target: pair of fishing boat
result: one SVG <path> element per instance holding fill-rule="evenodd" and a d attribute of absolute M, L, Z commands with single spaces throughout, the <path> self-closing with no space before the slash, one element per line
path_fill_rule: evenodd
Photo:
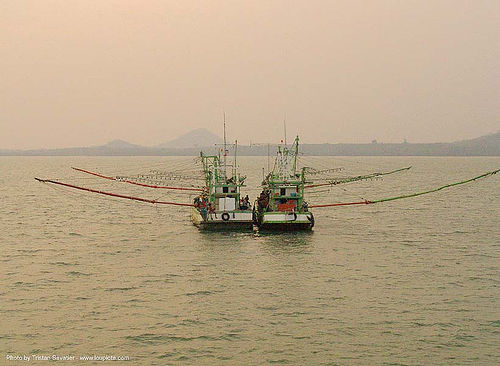
<path fill-rule="evenodd" d="M 237 175 L 236 158 L 230 167 L 232 174 L 227 176 L 226 148 L 224 144 L 224 159 L 222 163 L 220 156 L 206 156 L 201 153 L 205 174 L 206 190 L 201 196 L 197 198 L 197 202 L 206 202 L 202 205 L 197 204 L 192 213 L 192 220 L 195 225 L 204 229 L 210 229 L 247 228 L 256 227 L 260 230 L 270 230 L 289 231 L 310 230 L 314 227 L 315 221 L 311 208 L 321 208 L 360 205 L 367 205 L 415 197 L 440 191 L 449 188 L 476 181 L 497 174 L 500 169 L 493 170 L 469 179 L 445 185 L 425 191 L 372 200 L 363 199 L 358 201 L 349 202 L 321 203 L 309 205 L 305 198 L 305 190 L 328 186 L 332 187 L 365 180 L 369 180 L 409 170 L 411 166 L 384 172 L 377 172 L 364 175 L 330 178 L 316 183 L 309 180 L 308 176 L 316 174 L 335 172 L 338 168 L 319 170 L 309 167 L 303 166 L 299 168 L 297 161 L 299 153 L 299 137 L 297 136 L 290 148 L 286 143 L 278 146 L 274 166 L 263 180 L 261 193 L 254 203 L 252 212 L 250 215 L 248 201 L 242 207 L 240 190 L 244 185 L 244 177 Z"/>
<path fill-rule="evenodd" d="M 307 203 L 304 199 L 305 169 L 298 170 L 297 163 L 297 157 L 299 150 L 299 140 L 298 135 L 291 148 L 284 145 L 278 147 L 274 168 L 262 182 L 262 192 L 251 208 L 248 196 L 242 199 L 241 189 L 244 185 L 245 177 L 240 176 L 237 171 L 236 160 L 236 155 L 233 163 L 228 165 L 226 157 L 227 151 L 225 145 L 223 151 L 223 158 L 219 155 L 208 156 L 201 153 L 201 157 L 204 170 L 206 191 L 194 200 L 194 207 L 191 214 L 192 222 L 197 226 L 204 229 L 225 229 L 229 228 L 250 229 L 255 225 L 260 230 L 282 230 L 286 231 L 309 230 L 314 227 L 314 218 L 313 213 L 309 211 Z"/>
<path fill-rule="evenodd" d="M 158 205 L 171 205 L 179 207 L 191 207 L 191 221 L 201 229 L 215 229 L 220 230 L 241 229 L 278 230 L 290 231 L 311 230 L 314 226 L 315 220 L 311 209 L 316 208 L 372 204 L 414 197 L 439 191 L 452 187 L 476 181 L 498 173 L 500 169 L 493 170 L 469 179 L 449 184 L 421 192 L 373 200 L 363 199 L 359 201 L 345 202 L 308 204 L 304 192 L 308 190 L 308 195 L 317 188 L 331 187 L 359 181 L 372 179 L 408 170 L 412 167 L 407 167 L 385 172 L 380 172 L 363 175 L 342 177 L 330 177 L 326 174 L 337 171 L 333 169 L 318 170 L 311 167 L 298 166 L 299 138 L 295 138 L 294 143 L 289 147 L 286 142 L 278 146 L 273 169 L 268 169 L 268 176 L 263 176 L 262 191 L 252 205 L 248 196 L 242 197 L 241 188 L 245 186 L 245 177 L 238 173 L 236 161 L 237 143 L 234 147 L 234 159 L 229 164 L 224 128 L 224 145 L 217 155 L 206 155 L 202 152 L 200 157 L 203 168 L 203 186 L 192 186 L 166 185 L 158 182 L 157 178 L 172 179 L 186 178 L 174 172 L 160 173 L 127 177 L 121 176 L 109 176 L 79 168 L 72 168 L 76 171 L 111 181 L 130 184 L 148 189 L 183 192 L 197 195 L 192 202 L 181 202 L 174 200 L 151 199 L 89 188 L 50 179 L 35 178 L 37 181 L 111 197 Z M 309 178 L 314 175 L 321 176 L 316 179 Z"/>

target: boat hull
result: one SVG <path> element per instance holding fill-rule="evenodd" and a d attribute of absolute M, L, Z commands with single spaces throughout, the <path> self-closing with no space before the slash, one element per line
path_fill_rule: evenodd
<path fill-rule="evenodd" d="M 252 211 L 228 211 L 212 213 L 207 213 L 204 219 L 202 215 L 197 209 L 193 209 L 191 215 L 191 220 L 195 226 L 201 229 L 208 230 L 252 230 L 253 226 Z"/>
<path fill-rule="evenodd" d="M 259 231 L 284 231 L 288 232 L 299 231 L 303 231 L 312 230 L 313 225 L 312 224 L 300 223 L 274 223 L 272 224 L 263 224 L 259 226 L 258 227 Z"/>
<path fill-rule="evenodd" d="M 256 224 L 260 230 L 271 231 L 296 231 L 311 230 L 314 225 L 314 215 L 310 212 L 299 213 L 291 212 L 287 213 L 279 212 L 266 212 L 257 216 Z"/>

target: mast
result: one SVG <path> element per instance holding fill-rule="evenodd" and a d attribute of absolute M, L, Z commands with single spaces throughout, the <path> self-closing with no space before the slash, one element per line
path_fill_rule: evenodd
<path fill-rule="evenodd" d="M 224 141 L 223 146 L 224 152 L 223 150 L 224 175 L 224 179 L 227 179 L 227 169 L 226 162 L 227 164 L 226 157 L 226 115 L 224 110 L 223 117 L 223 135 Z"/>
<path fill-rule="evenodd" d="M 295 144 L 294 142 L 295 148 L 294 155 L 293 168 L 293 172 L 294 176 L 296 174 L 297 160 L 298 150 L 299 140 L 299 136 L 297 135 L 295 139 Z"/>
<path fill-rule="evenodd" d="M 283 122 L 284 128 L 284 137 L 285 147 L 287 144 L 286 128 L 286 116 L 285 114 Z"/>
<path fill-rule="evenodd" d="M 234 162 L 233 171 L 233 175 L 235 178 L 237 185 L 239 182 L 239 180 L 237 176 L 237 150 L 238 144 L 236 139 L 235 141 L 235 145 Z"/>
<path fill-rule="evenodd" d="M 267 146 L 267 169 L 269 175 L 270 172 L 270 143 L 268 143 Z"/>

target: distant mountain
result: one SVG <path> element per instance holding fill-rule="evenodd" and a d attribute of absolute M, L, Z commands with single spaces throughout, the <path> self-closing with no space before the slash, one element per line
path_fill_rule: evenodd
<path fill-rule="evenodd" d="M 479 137 L 474 139 L 464 140 L 452 143 L 456 148 L 461 149 L 464 154 L 468 155 L 472 154 L 483 155 L 500 155 L 500 130 L 499 132 Z"/>
<path fill-rule="evenodd" d="M 113 149 L 128 149 L 141 148 L 142 146 L 134 144 L 132 144 L 126 141 L 118 139 L 111 141 L 104 145 L 101 146 L 106 147 Z"/>
<path fill-rule="evenodd" d="M 447 143 L 380 143 L 350 144 L 301 144 L 301 152 L 307 155 L 324 156 L 500 156 L 500 132 L 473 139 Z M 58 149 L 19 150 L 0 150 L 0 155 L 21 156 L 119 156 L 191 156 L 198 155 L 201 149 L 206 153 L 213 153 L 213 144 L 222 143 L 222 139 L 218 136 L 213 134 L 205 129 L 197 129 L 168 142 L 155 147 L 148 147 L 132 144 L 122 140 L 115 140 L 101 146 L 81 147 Z M 254 145 L 250 146 L 238 145 L 238 152 L 240 156 L 266 156 L 269 148 L 263 145 Z M 270 145 L 273 156 L 277 145 Z"/>
<path fill-rule="evenodd" d="M 500 132 L 483 136 L 478 138 L 449 143 L 382 143 L 360 144 L 308 144 L 302 145 L 302 151 L 307 154 L 314 155 L 331 155 L 335 156 L 348 155 L 353 156 L 357 155 L 364 156 L 500 156 Z"/>
<path fill-rule="evenodd" d="M 222 138 L 203 128 L 199 128 L 182 135 L 179 137 L 168 142 L 163 143 L 157 146 L 163 148 L 191 148 L 212 147 L 216 144 L 220 144 L 223 143 Z"/>

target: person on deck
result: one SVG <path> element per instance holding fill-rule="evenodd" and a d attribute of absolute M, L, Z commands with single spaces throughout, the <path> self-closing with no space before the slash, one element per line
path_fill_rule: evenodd
<path fill-rule="evenodd" d="M 200 198 L 198 197 L 197 196 L 194 200 L 194 207 L 196 208 L 200 208 Z"/>
<path fill-rule="evenodd" d="M 240 206 L 242 210 L 245 210 L 249 209 L 250 205 L 250 203 L 248 195 L 246 195 L 244 199 L 240 202 Z"/>
<path fill-rule="evenodd" d="M 302 204 L 304 212 L 308 212 L 308 203 L 305 201 L 303 201 L 303 206 Z"/>
<path fill-rule="evenodd" d="M 200 210 L 200 213 L 204 221 L 207 221 L 207 208 L 203 206 Z"/>
<path fill-rule="evenodd" d="M 257 202 L 258 204 L 258 208 L 259 212 L 261 212 L 265 210 L 268 206 L 269 202 L 269 193 L 265 191 L 262 191 L 259 197 Z"/>

